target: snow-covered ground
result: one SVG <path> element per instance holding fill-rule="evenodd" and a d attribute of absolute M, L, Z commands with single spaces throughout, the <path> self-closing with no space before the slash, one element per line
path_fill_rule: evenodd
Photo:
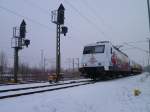
<path fill-rule="evenodd" d="M 42 86 L 49 85 L 51 84 L 49 82 L 46 82 L 42 83 L 32 83 L 26 84 L 22 84 L 18 85 L 20 84 L 16 85 L 6 85 L 0 86 L 0 90 L 14 89 L 19 88 L 24 88 L 31 87 Z M 79 80 L 74 80 L 62 81 L 58 82 L 61 84 L 62 83 L 67 83 L 75 81 L 77 82 L 78 81 L 87 81 L 91 79 L 81 79 Z M 56 83 L 52 83 L 51 85 L 54 84 Z"/>
<path fill-rule="evenodd" d="M 37 88 L 31 89 L 33 88 L 25 90 L 13 91 L 4 92 L 0 93 L 0 97 L 11 95 L 18 94 L 28 93 L 33 92 L 45 90 L 55 89 L 64 87 L 75 86 L 81 84 L 81 85 L 86 84 L 88 83 L 86 82 L 80 82 L 76 83 L 72 83 L 63 85 L 51 86 L 47 87 Z"/>
<path fill-rule="evenodd" d="M 0 100 L 0 112 L 150 112 L 150 76 L 148 73 L 144 73 L 136 76 L 128 77 L 111 81 L 106 81 L 88 85 L 61 90 L 54 91 L 36 94 L 25 96 L 21 96 L 19 97 Z M 135 90 L 133 89 L 139 89 L 142 93 L 138 96 L 134 96 L 133 91 Z"/>

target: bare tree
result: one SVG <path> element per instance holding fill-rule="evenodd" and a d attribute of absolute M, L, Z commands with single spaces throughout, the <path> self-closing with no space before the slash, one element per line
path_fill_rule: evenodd
<path fill-rule="evenodd" d="M 8 62 L 6 55 L 2 50 L 0 53 L 0 78 L 1 82 L 3 79 L 3 75 L 6 71 Z"/>
<path fill-rule="evenodd" d="M 30 79 L 29 72 L 30 67 L 29 66 L 26 62 L 26 64 L 24 63 L 19 63 L 18 73 L 20 74 L 18 74 L 20 79 L 25 80 Z"/>

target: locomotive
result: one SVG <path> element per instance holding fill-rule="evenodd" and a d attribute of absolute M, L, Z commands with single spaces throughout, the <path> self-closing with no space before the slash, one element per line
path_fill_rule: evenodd
<path fill-rule="evenodd" d="M 84 46 L 83 53 L 82 57 L 81 66 L 79 69 L 79 70 L 82 74 L 86 74 L 86 77 L 91 78 L 95 80 L 98 79 L 115 78 L 122 76 L 127 76 L 131 74 L 138 74 L 142 72 L 142 66 L 138 64 L 132 60 L 130 60 L 130 58 L 118 48 L 113 45 L 112 44 L 110 41 L 101 41 L 99 42 L 98 42 Z"/>

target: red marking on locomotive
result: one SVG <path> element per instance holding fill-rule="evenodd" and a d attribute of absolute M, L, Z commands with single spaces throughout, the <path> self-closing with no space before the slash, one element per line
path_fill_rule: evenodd
<path fill-rule="evenodd" d="M 96 59 L 94 56 L 92 56 L 89 61 L 92 65 L 93 64 L 98 61 Z"/>
<path fill-rule="evenodd" d="M 117 63 L 117 57 L 114 51 L 111 58 L 111 60 L 113 65 L 116 65 Z"/>

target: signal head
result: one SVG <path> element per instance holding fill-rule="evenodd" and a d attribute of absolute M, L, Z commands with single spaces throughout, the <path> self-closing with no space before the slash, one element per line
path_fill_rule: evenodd
<path fill-rule="evenodd" d="M 24 39 L 24 43 L 27 48 L 30 43 L 30 40 L 26 39 L 25 41 Z"/>

